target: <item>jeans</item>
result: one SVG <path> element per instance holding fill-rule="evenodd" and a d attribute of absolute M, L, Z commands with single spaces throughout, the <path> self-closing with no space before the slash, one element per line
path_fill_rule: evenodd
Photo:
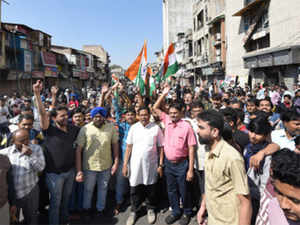
<path fill-rule="evenodd" d="M 91 209 L 91 203 L 94 190 L 96 184 L 97 182 L 97 201 L 96 206 L 98 211 L 100 212 L 104 210 L 105 208 L 106 202 L 106 198 L 109 180 L 110 180 L 111 173 L 111 169 L 110 168 L 108 169 L 100 172 L 96 171 L 92 171 L 88 170 L 84 171 L 84 190 L 83 207 L 86 211 Z"/>
<path fill-rule="evenodd" d="M 31 191 L 31 192 L 22 198 L 16 200 L 16 205 L 18 209 L 22 209 L 23 214 L 25 222 L 25 224 L 30 225 L 37 225 L 38 223 L 38 216 L 39 196 L 39 188 L 37 184 L 36 185 Z"/>
<path fill-rule="evenodd" d="M 129 187 L 129 183 L 128 178 L 124 177 L 122 173 L 123 162 L 121 161 L 119 164 L 118 169 L 116 173 L 116 195 L 115 193 L 116 203 L 118 204 L 122 204 L 124 200 L 124 196 L 127 191 L 128 191 Z"/>
<path fill-rule="evenodd" d="M 69 218 L 69 209 L 68 207 L 74 181 L 75 177 L 75 172 L 73 169 L 67 172 L 58 174 L 54 173 L 46 173 L 46 182 L 48 189 L 50 193 L 50 201 L 49 220 L 49 224 L 52 225 L 64 224 L 68 222 Z"/>
<path fill-rule="evenodd" d="M 192 195 L 193 205 L 197 207 L 198 208 L 200 208 L 202 200 L 202 196 L 204 193 L 204 172 L 202 169 L 201 171 L 196 169 L 194 169 L 194 177 L 193 190 Z"/>
<path fill-rule="evenodd" d="M 72 192 L 70 200 L 69 207 L 70 211 L 82 211 L 83 207 L 83 194 L 84 186 L 82 182 L 77 182 L 75 181 L 73 185 Z"/>
<path fill-rule="evenodd" d="M 46 183 L 46 174 L 47 173 L 43 172 L 42 173 L 39 177 L 39 181 L 38 183 L 40 192 L 39 197 L 40 201 L 39 202 L 39 210 L 40 212 L 44 210 L 45 210 L 46 206 L 49 205 L 49 192 Z"/>
<path fill-rule="evenodd" d="M 184 214 L 189 216 L 192 214 L 192 210 L 191 187 L 191 183 L 186 181 L 186 175 L 188 168 L 188 160 L 185 160 L 179 163 L 173 163 L 165 159 L 165 174 L 167 182 L 167 187 L 169 202 L 172 208 L 172 215 L 177 216 L 181 215 L 180 202 L 180 198 L 181 198 L 183 205 L 183 210 Z"/>

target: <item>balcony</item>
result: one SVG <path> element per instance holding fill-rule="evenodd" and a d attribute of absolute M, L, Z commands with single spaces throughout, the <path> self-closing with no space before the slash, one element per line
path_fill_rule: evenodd
<path fill-rule="evenodd" d="M 245 4 L 244 8 L 243 8 L 234 14 L 232 15 L 235 16 L 242 16 L 246 14 L 250 11 L 253 11 L 259 8 L 260 8 L 260 6 L 264 3 L 266 3 L 270 0 L 245 0 Z"/>

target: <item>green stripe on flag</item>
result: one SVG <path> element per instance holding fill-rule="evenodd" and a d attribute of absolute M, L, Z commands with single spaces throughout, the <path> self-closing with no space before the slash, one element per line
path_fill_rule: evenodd
<path fill-rule="evenodd" d="M 173 75 L 177 73 L 176 72 L 180 69 L 179 68 L 177 61 L 173 64 L 174 65 L 169 66 L 166 73 L 163 78 L 163 80 L 167 79 L 168 77 Z"/>

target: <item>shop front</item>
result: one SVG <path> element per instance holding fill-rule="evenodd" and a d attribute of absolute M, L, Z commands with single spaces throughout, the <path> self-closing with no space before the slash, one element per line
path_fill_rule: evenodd
<path fill-rule="evenodd" d="M 222 66 L 222 62 L 215 62 L 217 63 L 208 64 L 210 65 L 201 68 L 202 72 L 202 80 L 207 80 L 209 82 L 213 82 L 214 79 L 219 80 L 224 80 L 225 76 L 225 74 L 224 70 Z"/>
<path fill-rule="evenodd" d="M 263 51 L 257 52 L 259 53 L 248 54 L 243 57 L 244 61 L 244 67 L 250 70 L 249 76 L 249 80 L 252 84 L 252 88 L 256 83 L 267 83 L 270 85 L 284 85 L 290 89 L 292 89 L 294 84 L 297 83 L 298 79 L 300 62 L 300 45 L 295 46 L 289 46 L 283 47 L 273 48 Z"/>

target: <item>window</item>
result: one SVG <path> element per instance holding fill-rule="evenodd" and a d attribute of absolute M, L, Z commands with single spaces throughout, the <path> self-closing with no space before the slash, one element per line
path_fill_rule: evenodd
<path fill-rule="evenodd" d="M 250 40 L 246 47 L 245 47 L 247 52 L 255 51 L 261 49 L 270 47 L 270 36 L 268 33 L 267 35 L 263 37 L 256 40 Z"/>
<path fill-rule="evenodd" d="M 193 45 L 192 41 L 189 41 L 188 46 L 188 57 L 192 57 L 193 55 Z"/>
<path fill-rule="evenodd" d="M 201 39 L 197 41 L 197 56 L 201 56 L 202 54 L 202 46 Z"/>
<path fill-rule="evenodd" d="M 203 10 L 198 14 L 197 19 L 197 30 L 201 29 L 203 27 L 204 23 L 204 19 Z"/>
<path fill-rule="evenodd" d="M 257 27 L 257 32 L 261 31 L 269 27 L 269 22 L 268 11 L 266 11 L 258 22 Z"/>

